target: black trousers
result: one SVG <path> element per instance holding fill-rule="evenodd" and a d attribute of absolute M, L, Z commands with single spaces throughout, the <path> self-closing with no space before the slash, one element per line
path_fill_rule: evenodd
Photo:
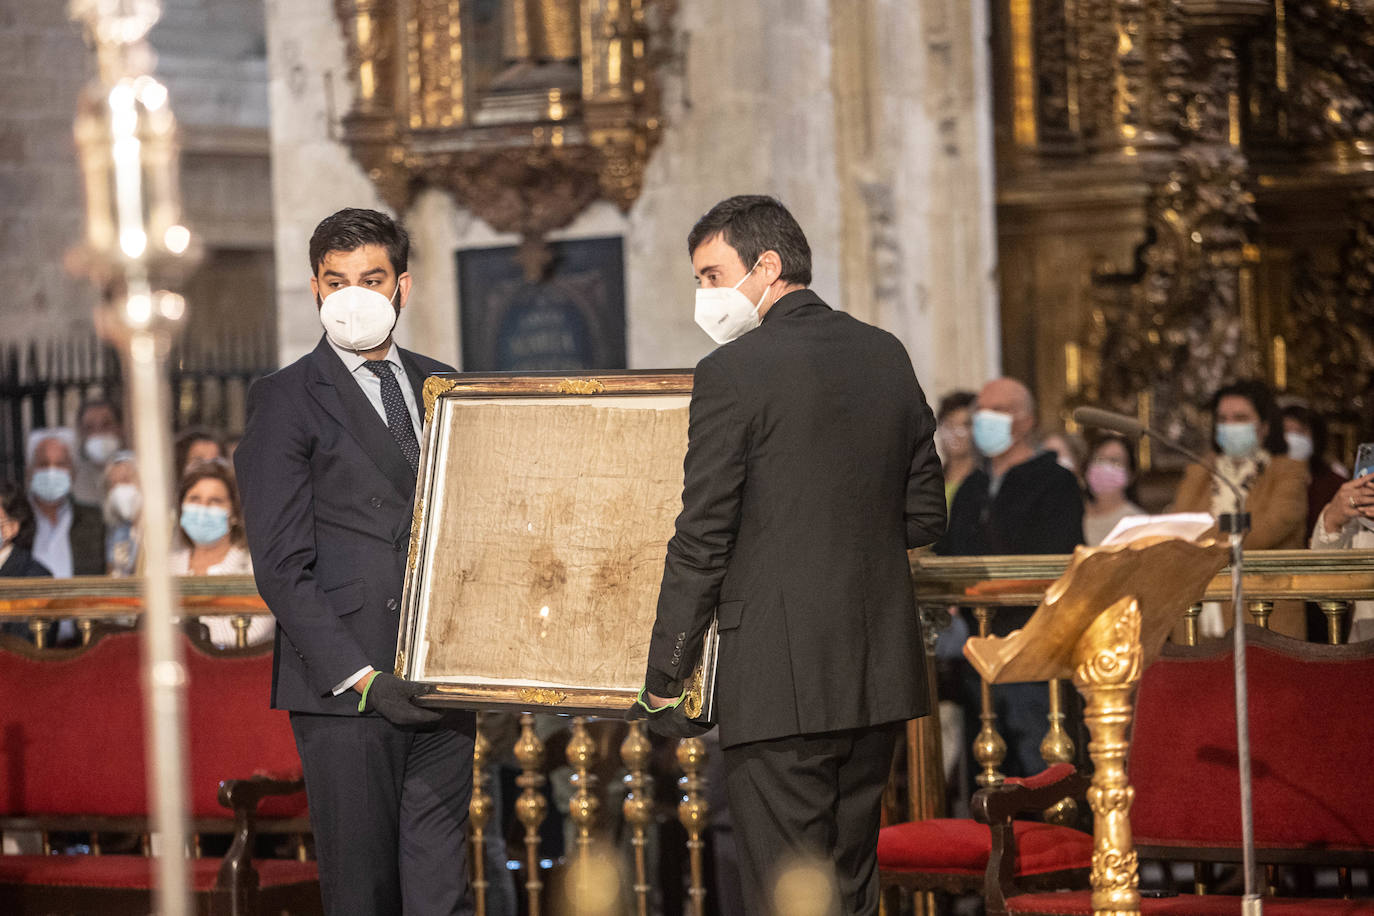
<path fill-rule="evenodd" d="M 292 713 L 290 717 L 303 768 L 320 872 L 324 911 L 329 916 L 450 916 L 473 913 L 468 887 L 467 853 L 475 723 L 472 713 L 450 712 L 438 727 L 402 729 L 377 716 L 353 717 Z"/>
<path fill-rule="evenodd" d="M 868 728 L 783 738 L 736 745 L 723 750 L 727 794 L 735 830 L 746 911 L 752 915 L 774 913 L 773 889 L 781 868 L 801 859 L 820 859 L 833 867 L 843 913 L 864 916 L 878 913 L 879 894 L 876 854 L 882 794 L 888 779 L 895 745 L 905 723 L 896 722 Z"/>

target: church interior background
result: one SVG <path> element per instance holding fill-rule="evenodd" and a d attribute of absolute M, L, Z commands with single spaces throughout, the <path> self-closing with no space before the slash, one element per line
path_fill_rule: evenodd
<path fill-rule="evenodd" d="M 295 358 L 318 339 L 305 250 L 311 226 L 341 205 L 384 207 L 403 216 L 413 236 L 416 295 L 397 336 L 465 369 L 658 368 L 692 365 L 710 345 L 692 323 L 690 270 L 683 240 L 695 216 L 729 193 L 773 192 L 795 212 L 811 241 L 820 296 L 901 337 L 932 397 L 1004 372 L 1032 383 L 1046 430 L 1067 424 L 1073 406 L 1093 403 L 1139 415 L 1198 445 L 1206 396 L 1228 378 L 1259 376 L 1331 417 L 1337 459 L 1369 437 L 1374 396 L 1374 12 L 1367 4 L 1321 0 L 760 0 L 743 4 L 714 0 L 169 0 L 151 39 L 181 125 L 183 204 L 205 254 L 186 288 L 189 310 L 177 365 L 254 374 Z M 95 66 L 63 4 L 6 4 L 0 41 L 8 88 L 0 99 L 0 195 L 4 200 L 5 342 L 0 384 L 84 369 L 95 294 L 63 261 L 79 234 L 84 208 L 70 126 L 77 93 Z"/>

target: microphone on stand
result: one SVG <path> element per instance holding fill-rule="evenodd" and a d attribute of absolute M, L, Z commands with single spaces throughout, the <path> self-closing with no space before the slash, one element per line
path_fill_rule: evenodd
<path fill-rule="evenodd" d="M 1245 510 L 1245 493 L 1231 481 L 1217 472 L 1212 464 L 1170 437 L 1154 430 L 1134 417 L 1094 407 L 1078 407 L 1072 412 L 1073 419 L 1080 425 L 1107 429 L 1129 437 L 1147 436 L 1204 468 L 1216 479 L 1229 488 L 1236 498 L 1236 511 L 1218 516 L 1218 528 L 1228 535 L 1231 557 L 1230 561 L 1234 623 L 1233 627 L 1239 775 L 1241 801 L 1244 886 L 1243 913 L 1247 916 L 1261 912 L 1261 900 L 1255 880 L 1255 859 L 1246 664 L 1242 619 L 1243 607 L 1243 539 L 1250 526 L 1250 516 Z"/>

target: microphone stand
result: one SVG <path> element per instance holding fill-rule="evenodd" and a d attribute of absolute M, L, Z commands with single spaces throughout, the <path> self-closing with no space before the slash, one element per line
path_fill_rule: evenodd
<path fill-rule="evenodd" d="M 1227 535 L 1230 549 L 1231 595 L 1233 606 L 1233 649 L 1239 784 L 1240 790 L 1244 892 L 1242 902 L 1242 916 L 1262 916 L 1262 900 L 1257 884 L 1253 820 L 1252 776 L 1249 731 L 1247 672 L 1243 617 L 1243 540 L 1250 527 L 1251 518 L 1246 509 L 1246 497 L 1243 491 L 1195 453 L 1133 418 L 1092 409 L 1081 418 L 1075 411 L 1075 419 L 1129 434 L 1147 435 L 1157 442 L 1208 469 L 1212 476 L 1227 486 L 1236 498 L 1236 511 L 1221 514 L 1218 520 L 1219 530 Z"/>

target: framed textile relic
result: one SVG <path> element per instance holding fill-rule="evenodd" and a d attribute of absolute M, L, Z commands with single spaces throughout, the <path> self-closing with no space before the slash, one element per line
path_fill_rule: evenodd
<path fill-rule="evenodd" d="M 692 374 L 681 372 L 607 372 L 593 376 L 452 374 L 431 377 L 425 385 L 426 432 L 420 468 L 396 662 L 397 674 L 433 685 L 426 705 L 537 708 L 583 713 L 621 712 L 631 705 L 642 683 L 667 544 L 680 508 Z"/>

